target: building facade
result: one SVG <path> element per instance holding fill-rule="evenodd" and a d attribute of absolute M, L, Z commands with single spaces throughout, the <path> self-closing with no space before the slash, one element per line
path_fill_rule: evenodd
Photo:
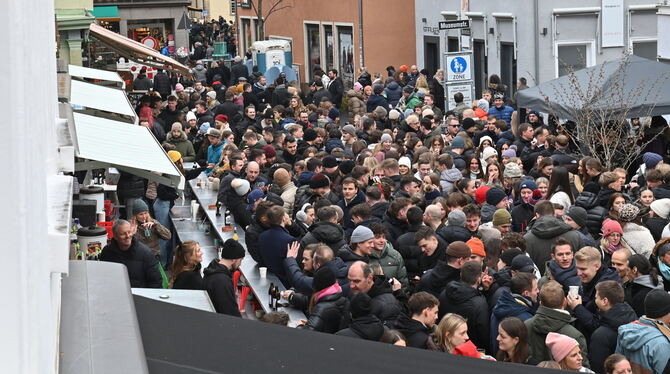
<path fill-rule="evenodd" d="M 298 68 L 301 82 L 310 81 L 312 72 L 316 64 L 325 70 L 333 68 L 337 69 L 349 88 L 360 72 L 363 65 L 370 74 L 380 73 L 386 75 L 386 66 L 412 65 L 415 61 L 414 45 L 415 39 L 413 2 L 405 0 L 342 0 L 338 1 L 320 0 L 295 1 L 291 8 L 281 10 L 268 17 L 265 27 L 265 35 L 267 39 L 283 39 L 291 42 L 294 63 Z M 257 0 L 247 0 L 240 3 L 237 8 L 240 31 L 238 40 L 241 54 L 245 52 L 257 38 L 257 16 L 248 2 Z"/>
<path fill-rule="evenodd" d="M 653 0 L 567 0 L 556 2 L 533 0 L 466 1 L 456 0 L 415 0 L 416 18 L 416 58 L 419 65 L 430 67 L 444 66 L 444 52 L 459 52 L 459 30 L 439 31 L 438 22 L 447 20 L 470 19 L 476 97 L 480 95 L 488 76 L 497 73 L 508 87 L 515 88 L 517 79 L 524 76 L 531 86 L 566 74 L 571 68 L 578 69 L 621 57 L 629 50 L 642 57 L 656 59 L 658 40 L 658 7 Z"/>
<path fill-rule="evenodd" d="M 82 48 L 89 26 L 96 19 L 91 14 L 93 7 L 93 0 L 55 0 L 54 5 L 58 30 L 58 57 L 67 63 L 78 65 L 82 65 Z"/>

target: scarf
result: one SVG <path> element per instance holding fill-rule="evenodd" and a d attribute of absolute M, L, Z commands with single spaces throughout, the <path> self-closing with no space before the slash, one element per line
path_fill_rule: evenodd
<path fill-rule="evenodd" d="M 343 292 L 340 286 L 336 281 L 334 284 L 325 289 L 321 291 L 320 292 L 316 298 L 317 301 L 324 297 L 328 295 L 334 294 Z"/>
<path fill-rule="evenodd" d="M 659 271 L 665 280 L 670 280 L 670 266 L 669 266 L 664 263 L 659 259 L 658 261 L 658 265 Z"/>

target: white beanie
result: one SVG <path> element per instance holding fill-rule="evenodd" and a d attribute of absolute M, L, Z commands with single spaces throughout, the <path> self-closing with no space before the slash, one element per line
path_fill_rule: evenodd
<path fill-rule="evenodd" d="M 190 111 L 188 111 L 186 115 L 186 120 L 187 122 L 191 120 L 197 120 L 197 119 L 194 113 Z"/>
<path fill-rule="evenodd" d="M 482 152 L 482 160 L 484 160 L 484 161 L 493 156 L 495 156 L 498 154 L 494 147 L 486 147 Z"/>
<path fill-rule="evenodd" d="M 401 166 L 405 166 L 411 169 L 411 161 L 408 157 L 404 156 L 399 158 L 398 164 Z"/>

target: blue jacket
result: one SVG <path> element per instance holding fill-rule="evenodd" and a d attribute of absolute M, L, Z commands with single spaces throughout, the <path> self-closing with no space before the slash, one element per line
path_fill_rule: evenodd
<path fill-rule="evenodd" d="M 260 234 L 258 243 L 259 249 L 259 253 L 268 270 L 274 274 L 288 287 L 290 286 L 283 264 L 283 260 L 285 259 L 289 244 L 297 240 L 297 239 L 290 235 L 287 230 L 280 226 L 274 225 Z"/>
<path fill-rule="evenodd" d="M 503 105 L 503 107 L 502 108 L 498 108 L 494 106 L 490 108 L 489 107 L 488 113 L 489 115 L 493 114 L 494 115 L 499 119 L 505 120 L 509 126 L 511 121 L 511 117 L 513 112 L 514 112 L 514 109 L 510 106 Z"/>
<path fill-rule="evenodd" d="M 222 142 L 218 144 L 220 145 L 214 146 L 210 145 L 208 148 L 207 153 L 207 163 L 218 164 L 221 158 L 222 151 L 223 147 L 223 143 Z M 211 173 L 213 169 L 208 169 L 204 170 L 207 175 L 211 174 Z"/>
<path fill-rule="evenodd" d="M 498 344 L 497 339 L 499 323 L 505 318 L 510 317 L 516 317 L 524 321 L 534 316 L 536 307 L 530 300 L 520 295 L 513 294 L 508 291 L 503 291 L 497 303 L 493 308 L 490 319 L 490 345 L 492 354 L 496 354 L 498 350 Z"/>
<path fill-rule="evenodd" d="M 366 108 L 367 112 L 373 112 L 376 107 L 381 105 L 384 109 L 389 110 L 389 105 L 385 97 L 381 95 L 373 95 L 368 98 Z"/>
<path fill-rule="evenodd" d="M 354 226 L 350 212 L 352 207 L 365 202 L 365 194 L 359 189 L 356 196 L 347 204 L 343 198 L 337 204 L 343 211 L 342 227 L 349 233 L 353 232 Z"/>
<path fill-rule="evenodd" d="M 398 102 L 402 96 L 402 87 L 395 81 L 388 84 L 384 91 L 387 98 L 388 104 L 392 107 L 397 106 Z"/>
<path fill-rule="evenodd" d="M 623 325 L 618 328 L 618 334 L 616 352 L 621 354 L 630 360 L 634 372 L 647 372 L 662 373 L 670 360 L 670 342 L 657 327 L 654 326 L 653 322 L 645 318 L 640 318 L 639 320 Z"/>

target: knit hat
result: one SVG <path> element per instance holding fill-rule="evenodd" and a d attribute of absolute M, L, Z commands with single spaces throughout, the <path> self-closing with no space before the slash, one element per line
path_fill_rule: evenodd
<path fill-rule="evenodd" d="M 587 223 L 587 213 L 585 209 L 581 207 L 577 206 L 571 206 L 564 214 L 569 217 L 581 228 L 585 227 Z"/>
<path fill-rule="evenodd" d="M 382 134 L 382 135 L 380 139 L 380 142 L 392 142 L 393 140 L 391 135 L 386 133 Z"/>
<path fill-rule="evenodd" d="M 222 248 L 221 253 L 221 259 L 229 259 L 231 260 L 243 258 L 245 257 L 245 249 L 238 241 L 231 238 L 225 241 Z"/>
<path fill-rule="evenodd" d="M 412 166 L 411 164 L 411 160 L 406 156 L 402 156 L 404 157 L 400 157 L 400 158 L 398 161 L 399 166 L 407 166 L 410 170 Z"/>
<path fill-rule="evenodd" d="M 492 138 L 489 136 L 482 136 L 479 140 L 479 144 L 477 145 L 482 145 L 485 140 L 488 140 L 490 145 L 494 145 Z"/>
<path fill-rule="evenodd" d="M 354 230 L 351 235 L 350 243 L 353 244 L 361 243 L 374 238 L 374 233 L 367 227 L 362 225 L 358 225 Z"/>
<path fill-rule="evenodd" d="M 471 118 L 464 118 L 461 124 L 463 129 L 466 130 L 476 126 L 476 122 Z"/>
<path fill-rule="evenodd" d="M 198 129 L 199 134 L 206 134 L 210 128 L 210 126 L 209 122 L 205 122 L 200 125 L 199 130 Z"/>
<path fill-rule="evenodd" d="M 508 162 L 505 166 L 505 169 L 503 173 L 503 177 L 506 178 L 519 178 L 523 176 L 521 169 L 517 163 L 512 162 Z"/>
<path fill-rule="evenodd" d="M 666 243 L 658 248 L 656 254 L 657 258 L 661 258 L 668 252 L 670 252 L 670 243 Z"/>
<path fill-rule="evenodd" d="M 403 88 L 403 92 L 405 93 L 412 94 L 414 92 L 414 88 L 413 87 L 408 85 Z"/>
<path fill-rule="evenodd" d="M 603 237 L 607 237 L 609 235 L 613 233 L 618 233 L 622 235 L 623 235 L 623 231 L 621 225 L 615 220 L 609 219 L 605 219 L 605 220 L 602 225 L 602 229 Z"/>
<path fill-rule="evenodd" d="M 317 173 L 312 176 L 309 182 L 309 187 L 313 189 L 321 188 L 323 187 L 327 187 L 330 185 L 330 181 L 328 177 L 325 175 L 321 173 Z"/>
<path fill-rule="evenodd" d="M 383 86 L 379 84 L 375 84 L 374 86 L 373 84 L 373 90 L 374 94 L 379 95 L 383 94 L 384 88 Z"/>
<path fill-rule="evenodd" d="M 623 205 L 622 205 L 619 211 L 619 220 L 623 222 L 630 222 L 634 220 L 637 216 L 640 211 L 640 209 L 636 206 L 633 204 L 627 203 Z"/>
<path fill-rule="evenodd" d="M 517 257 L 518 256 L 524 254 L 519 249 L 515 248 L 511 248 L 502 252 L 500 256 L 500 260 L 507 266 L 511 266 L 512 264 L 513 259 Z"/>
<path fill-rule="evenodd" d="M 488 158 L 499 155 L 498 154 L 498 152 L 492 147 L 486 147 L 482 152 L 482 158 L 485 162 Z"/>
<path fill-rule="evenodd" d="M 388 113 L 386 109 L 381 106 L 378 106 L 374 109 L 373 113 L 377 115 L 377 117 L 382 118 L 386 117 Z"/>
<path fill-rule="evenodd" d="M 362 91 L 363 87 L 360 82 L 355 82 L 353 86 L 354 91 L 358 92 Z"/>
<path fill-rule="evenodd" d="M 516 145 L 511 145 L 508 149 L 502 152 L 502 157 L 507 158 L 512 158 L 516 157 L 516 152 L 517 148 Z"/>
<path fill-rule="evenodd" d="M 186 120 L 187 122 L 191 120 L 197 120 L 197 118 L 193 112 L 189 111 L 188 111 L 186 115 Z"/>
<path fill-rule="evenodd" d="M 338 163 L 337 158 L 331 155 L 324 157 L 322 161 L 322 164 L 324 168 L 333 168 L 338 166 Z"/>
<path fill-rule="evenodd" d="M 664 198 L 662 199 L 655 200 L 651 203 L 650 207 L 657 215 L 667 220 L 670 215 L 670 198 Z"/>
<path fill-rule="evenodd" d="M 648 170 L 651 169 L 655 168 L 658 163 L 663 160 L 662 156 L 652 152 L 647 152 L 645 153 L 644 153 L 642 158 L 645 165 Z"/>
<path fill-rule="evenodd" d="M 347 133 L 353 136 L 357 135 L 356 134 L 356 130 L 354 126 L 350 124 L 349 124 L 342 127 L 342 131 L 343 133 Z"/>
<path fill-rule="evenodd" d="M 477 107 L 481 109 L 486 112 L 488 112 L 489 108 L 489 102 L 485 99 L 480 99 L 477 104 Z"/>
<path fill-rule="evenodd" d="M 318 135 L 316 131 L 312 128 L 309 128 L 305 130 L 303 134 L 303 140 L 306 141 L 315 141 Z"/>
<path fill-rule="evenodd" d="M 425 109 L 424 109 L 421 114 L 422 117 L 430 116 L 434 116 L 435 115 L 434 111 L 429 108 Z"/>
<path fill-rule="evenodd" d="M 142 212 L 149 211 L 148 205 L 141 199 L 136 199 L 133 201 L 132 210 L 132 214 L 135 215 Z"/>
<path fill-rule="evenodd" d="M 331 120 L 336 120 L 339 116 L 340 118 L 340 113 L 338 109 L 336 107 L 332 107 L 329 111 L 328 116 Z"/>
<path fill-rule="evenodd" d="M 537 187 L 536 183 L 532 180 L 524 180 L 519 186 L 519 191 L 521 191 L 523 189 L 531 189 L 529 190 L 534 191 L 538 188 Z"/>
<path fill-rule="evenodd" d="M 526 273 L 534 273 L 535 268 L 535 264 L 529 256 L 523 254 L 512 258 L 510 269 L 516 271 Z"/>
<path fill-rule="evenodd" d="M 214 137 L 219 138 L 221 137 L 221 133 L 218 129 L 210 127 L 207 131 L 206 135 Z"/>
<path fill-rule="evenodd" d="M 355 166 L 355 162 L 351 160 L 345 160 L 340 163 L 339 168 L 340 172 L 345 175 L 346 175 L 350 174 Z"/>
<path fill-rule="evenodd" d="M 228 122 L 228 116 L 224 114 L 220 114 L 215 116 L 215 121 L 222 122 Z"/>
<path fill-rule="evenodd" d="M 182 124 L 179 122 L 174 122 L 171 127 L 171 131 L 173 131 L 177 130 L 182 131 Z"/>
<path fill-rule="evenodd" d="M 253 205 L 260 199 L 264 198 L 264 193 L 262 190 L 258 189 L 254 189 L 249 193 L 247 197 L 247 201 L 248 205 L 247 206 L 247 210 L 251 211 L 253 209 Z"/>
<path fill-rule="evenodd" d="M 507 197 L 504 191 L 498 188 L 490 188 L 486 193 L 486 202 L 489 204 L 494 206 L 501 202 L 501 201 Z"/>
<path fill-rule="evenodd" d="M 267 158 L 272 158 L 276 157 L 276 151 L 274 147 L 270 145 L 266 145 L 262 147 L 262 148 Z"/>
<path fill-rule="evenodd" d="M 478 205 L 479 204 L 483 204 L 486 200 L 486 196 L 491 187 L 483 185 L 479 187 L 478 187 L 475 193 L 475 199 Z"/>
<path fill-rule="evenodd" d="M 336 278 L 335 274 L 331 268 L 327 266 L 322 266 L 316 271 L 314 275 L 312 284 L 312 288 L 315 292 L 323 290 L 331 286 L 336 283 Z"/>
<path fill-rule="evenodd" d="M 168 151 L 167 153 L 172 162 L 175 163 L 182 158 L 181 153 L 175 150 L 170 150 L 172 151 Z"/>
<path fill-rule="evenodd" d="M 249 192 L 250 188 L 250 184 L 248 180 L 244 179 L 236 178 L 231 181 L 231 187 L 234 189 L 238 196 L 243 196 Z"/>
<path fill-rule="evenodd" d="M 448 215 L 448 226 L 457 226 L 464 227 L 466 222 L 466 215 L 464 214 L 462 210 L 452 210 Z"/>
<path fill-rule="evenodd" d="M 208 91 L 206 95 L 208 98 L 212 99 L 216 99 L 216 92 L 212 90 L 213 91 Z"/>
<path fill-rule="evenodd" d="M 407 73 L 408 69 L 407 65 L 401 65 L 399 68 L 399 70 L 405 73 Z"/>
<path fill-rule="evenodd" d="M 285 169 L 281 167 L 280 166 L 274 173 L 273 177 L 274 181 L 278 186 L 282 187 L 290 182 L 290 177 L 289 172 Z"/>
<path fill-rule="evenodd" d="M 398 120 L 400 116 L 400 112 L 395 109 L 391 109 L 388 114 L 388 118 L 391 120 Z"/>
<path fill-rule="evenodd" d="M 658 289 L 654 289 L 647 294 L 644 301 L 645 314 L 647 317 L 655 319 L 660 318 L 670 313 L 670 294 L 664 290 Z"/>
<path fill-rule="evenodd" d="M 353 296 L 350 301 L 350 310 L 352 318 L 358 318 L 366 316 L 371 314 L 371 298 L 365 293 L 358 293 Z"/>
<path fill-rule="evenodd" d="M 492 221 L 493 226 L 498 226 L 507 224 L 511 224 L 512 220 L 511 215 L 506 209 L 498 209 L 494 212 L 493 216 Z"/>
<path fill-rule="evenodd" d="M 464 149 L 465 147 L 465 141 L 461 136 L 457 136 L 453 138 L 451 142 L 451 148 L 454 149 Z"/>
<path fill-rule="evenodd" d="M 557 363 L 561 361 L 571 352 L 574 347 L 580 344 L 574 339 L 568 336 L 560 334 L 553 332 L 549 332 L 546 337 L 545 341 L 546 345 L 551 351 L 552 356 Z"/>
<path fill-rule="evenodd" d="M 469 240 L 466 243 L 471 250 L 471 255 L 476 255 L 482 257 L 486 257 L 485 247 L 483 241 L 478 238 L 473 238 Z"/>
<path fill-rule="evenodd" d="M 459 258 L 467 258 L 471 256 L 471 250 L 465 242 L 461 241 L 454 241 L 448 245 L 446 252 L 447 255 L 452 257 Z"/>
<path fill-rule="evenodd" d="M 175 92 L 178 93 L 184 91 L 184 88 L 182 84 L 181 83 L 177 83 L 175 86 Z"/>

